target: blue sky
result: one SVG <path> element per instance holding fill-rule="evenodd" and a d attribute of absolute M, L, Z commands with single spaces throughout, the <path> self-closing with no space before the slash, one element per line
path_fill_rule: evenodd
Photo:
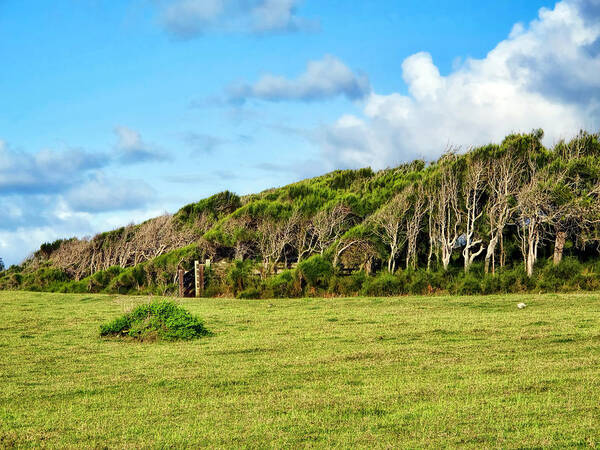
<path fill-rule="evenodd" d="M 227 188 L 243 195 L 338 168 L 368 166 L 381 169 L 415 157 L 436 158 L 449 144 L 464 148 L 500 139 L 505 133 L 544 127 L 548 145 L 581 129 L 598 130 L 600 97 L 600 0 L 417 1 L 215 0 L 54 0 L 0 0 L 0 170 L 0 255 L 9 263 L 17 263 L 43 242 L 66 236 L 83 236 L 178 209 L 183 205 Z"/>

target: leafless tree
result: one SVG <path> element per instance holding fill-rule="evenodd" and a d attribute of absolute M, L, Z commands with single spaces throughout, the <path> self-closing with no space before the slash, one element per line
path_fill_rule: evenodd
<path fill-rule="evenodd" d="M 405 243 L 406 239 L 404 215 L 408 207 L 408 200 L 405 192 L 401 192 L 394 197 L 388 204 L 371 216 L 372 228 L 373 232 L 381 242 L 385 244 L 389 251 L 387 265 L 388 272 L 394 272 L 396 264 L 396 257 L 401 247 Z"/>
<path fill-rule="evenodd" d="M 447 153 L 440 162 L 440 172 L 436 188 L 433 210 L 433 223 L 435 238 L 440 245 L 442 263 L 444 270 L 448 269 L 452 253 L 461 235 L 462 213 L 459 203 L 459 195 L 460 191 L 459 178 L 453 164 L 458 157 L 453 153 Z"/>
<path fill-rule="evenodd" d="M 338 204 L 331 209 L 319 211 L 313 218 L 312 223 L 312 230 L 315 240 L 314 247 L 316 251 L 322 255 L 326 249 L 334 243 L 350 228 L 352 213 L 351 209 L 342 204 Z"/>
<path fill-rule="evenodd" d="M 410 200 L 410 210 L 405 216 L 405 223 L 407 246 L 406 268 L 412 267 L 415 270 L 417 263 L 417 242 L 418 236 L 422 229 L 422 221 L 423 217 L 427 211 L 427 206 L 425 190 L 423 185 L 420 181 L 417 185 L 413 186 L 409 192 Z"/>
<path fill-rule="evenodd" d="M 489 196 L 486 206 L 486 216 L 488 220 L 489 230 L 489 241 L 485 258 L 485 273 L 489 272 L 490 260 L 492 267 L 492 273 L 495 273 L 495 250 L 497 245 L 500 244 L 500 266 L 504 266 L 503 232 L 505 228 L 512 218 L 516 209 L 514 205 L 511 205 L 511 200 L 518 192 L 524 166 L 522 160 L 507 152 L 487 165 L 488 176 Z"/>
<path fill-rule="evenodd" d="M 484 187 L 486 170 L 485 164 L 479 160 L 472 160 L 467 165 L 465 177 L 463 185 L 463 192 L 465 203 L 465 211 L 466 215 L 465 226 L 465 245 L 462 252 L 464 260 L 464 272 L 468 271 L 475 258 L 485 250 L 485 246 L 482 239 L 475 236 L 477 225 L 477 221 L 482 217 L 484 210 L 481 204 L 481 197 L 484 191 Z M 474 250 L 475 246 L 479 246 L 479 250 Z"/>
<path fill-rule="evenodd" d="M 257 230 L 258 246 L 262 256 L 265 269 L 268 274 L 272 273 L 274 264 L 278 262 L 286 246 L 293 243 L 295 223 L 293 218 L 289 218 L 283 221 L 278 221 L 274 218 L 266 217 L 259 220 L 257 226 Z"/>
<path fill-rule="evenodd" d="M 544 237 L 545 227 L 555 225 L 557 220 L 564 212 L 565 205 L 557 205 L 553 200 L 551 191 L 552 185 L 562 181 L 562 174 L 552 176 L 546 172 L 534 172 L 530 180 L 521 187 L 517 198 L 519 235 L 521 239 L 521 249 L 528 276 L 532 276 L 534 265 L 537 260 L 539 247 Z"/>

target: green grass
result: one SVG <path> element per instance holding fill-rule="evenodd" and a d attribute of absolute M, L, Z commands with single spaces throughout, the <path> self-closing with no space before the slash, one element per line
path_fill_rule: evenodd
<path fill-rule="evenodd" d="M 98 337 L 99 325 L 120 315 L 145 299 L 121 296 L 0 292 L 0 448 L 15 446 L 80 447 L 309 447 L 422 447 L 426 446 L 507 447 L 587 446 L 600 445 L 600 295 L 590 294 L 466 297 L 408 297 L 389 299 L 304 299 L 260 300 L 188 299 L 182 302 L 189 311 L 200 316 L 215 335 L 188 342 L 143 343 Z M 522 311 L 515 307 L 520 300 L 530 305 Z"/>

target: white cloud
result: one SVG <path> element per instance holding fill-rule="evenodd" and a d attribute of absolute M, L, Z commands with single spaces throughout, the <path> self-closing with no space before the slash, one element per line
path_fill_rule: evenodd
<path fill-rule="evenodd" d="M 229 99 L 234 102 L 242 102 L 247 99 L 252 98 L 270 101 L 278 101 L 291 100 L 310 101 L 326 99 L 342 95 L 352 100 L 363 98 L 370 92 L 370 84 L 367 76 L 363 74 L 355 74 L 339 59 L 331 55 L 326 55 L 320 60 L 308 62 L 305 72 L 295 79 L 291 80 L 284 77 L 269 74 L 265 75 L 252 85 L 246 84 L 232 86 L 229 90 Z"/>
<path fill-rule="evenodd" d="M 269 32 L 294 31 L 315 28 L 315 23 L 297 15 L 297 10 L 300 0 L 171 0 L 164 2 L 161 14 L 162 24 L 169 33 L 180 38 L 187 39 L 197 36 L 209 31 L 242 32 L 264 33 Z"/>
<path fill-rule="evenodd" d="M 575 134 L 581 128 L 599 128 L 600 121 L 600 0 L 566 0 L 556 4 L 553 10 L 541 8 L 538 18 L 526 26 L 517 23 L 507 39 L 501 42 L 481 60 L 470 59 L 448 75 L 442 76 L 428 53 L 422 52 L 406 58 L 402 65 L 402 76 L 408 88 L 409 95 L 398 94 L 380 95 L 373 93 L 366 99 L 362 116 L 344 116 L 332 125 L 321 129 L 320 140 L 325 158 L 337 166 L 371 166 L 379 168 L 417 157 L 436 158 L 449 144 L 466 147 L 500 140 L 512 131 L 528 131 L 540 127 L 545 130 L 547 143 Z"/>

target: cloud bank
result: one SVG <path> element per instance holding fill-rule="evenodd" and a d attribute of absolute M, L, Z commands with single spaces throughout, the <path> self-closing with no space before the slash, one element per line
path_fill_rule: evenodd
<path fill-rule="evenodd" d="M 541 128 L 545 130 L 548 143 L 574 134 L 581 128 L 600 129 L 600 0 L 566 0 L 556 4 L 554 9 L 541 8 L 537 19 L 528 25 L 516 24 L 510 34 L 482 59 L 469 59 L 460 68 L 445 76 L 441 75 L 430 54 L 421 52 L 406 58 L 402 64 L 402 77 L 408 88 L 408 95 L 397 93 L 388 95 L 370 94 L 364 103 L 363 116 L 345 115 L 332 124 L 321 129 L 318 138 L 325 159 L 337 167 L 359 167 L 369 165 L 380 168 L 418 157 L 435 158 L 450 144 L 465 147 L 501 140 L 507 133 Z"/>
<path fill-rule="evenodd" d="M 115 129 L 118 139 L 116 147 L 113 151 L 93 153 L 80 149 L 69 149 L 61 151 L 43 149 L 37 152 L 27 152 L 13 148 L 0 139 L 0 256 L 9 264 L 19 262 L 23 257 L 25 251 L 39 247 L 40 243 L 54 238 L 93 232 L 99 227 L 98 219 L 94 214 L 142 211 L 156 197 L 155 192 L 149 185 L 140 180 L 126 179 L 112 175 L 115 166 L 126 165 L 165 158 L 151 146 L 145 145 L 139 133 L 124 127 Z"/>

